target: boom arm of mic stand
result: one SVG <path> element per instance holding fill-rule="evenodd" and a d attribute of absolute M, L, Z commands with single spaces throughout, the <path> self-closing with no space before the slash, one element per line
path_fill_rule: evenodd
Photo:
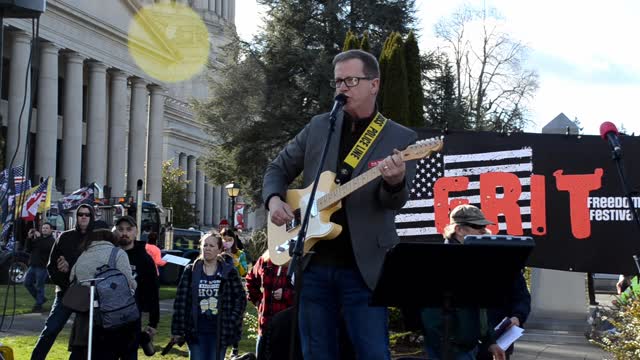
<path fill-rule="evenodd" d="M 612 158 L 616 163 L 618 172 L 623 188 L 623 190 L 629 204 L 629 209 L 631 212 L 638 229 L 638 234 L 640 234 L 640 219 L 637 210 L 633 201 L 632 193 L 628 184 L 624 167 L 622 160 L 622 155 L 621 151 L 616 151 L 615 148 L 612 152 Z M 633 259 L 638 273 L 636 274 L 640 275 L 640 263 L 639 259 L 638 254 L 633 254 Z"/>

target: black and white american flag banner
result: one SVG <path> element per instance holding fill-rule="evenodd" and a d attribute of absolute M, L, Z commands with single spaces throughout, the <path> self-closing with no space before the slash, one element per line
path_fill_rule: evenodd
<path fill-rule="evenodd" d="M 466 199 L 471 204 L 480 206 L 479 183 L 480 175 L 484 173 L 503 172 L 513 173 L 519 178 L 522 188 L 522 192 L 518 202 L 521 210 L 523 230 L 530 229 L 530 179 L 533 169 L 532 150 L 529 146 L 510 150 L 450 155 L 435 153 L 424 159 L 418 160 L 417 164 L 416 173 L 410 195 L 410 199 L 396 217 L 396 224 L 397 232 L 402 241 L 421 240 L 425 237 L 432 237 L 438 234 L 435 223 L 434 202 L 434 185 L 440 177 L 449 177 L 464 176 L 469 178 L 469 184 L 466 191 L 450 192 L 449 201 Z M 506 229 L 506 224 L 503 216 L 499 216 L 499 227 L 501 231 Z"/>

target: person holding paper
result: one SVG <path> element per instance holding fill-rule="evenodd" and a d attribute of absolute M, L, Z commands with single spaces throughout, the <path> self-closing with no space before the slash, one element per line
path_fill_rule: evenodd
<path fill-rule="evenodd" d="M 452 326 L 450 346 L 450 350 L 453 356 L 451 358 L 457 360 L 475 360 L 478 352 L 478 343 L 487 344 L 487 350 L 495 360 L 505 360 L 505 353 L 496 343 L 495 333 L 488 321 L 486 309 L 477 308 L 461 308 L 455 309 L 452 315 Z M 458 244 L 463 243 L 465 235 L 483 235 L 489 233 L 485 226 L 493 224 L 486 219 L 480 209 L 472 205 L 465 204 L 455 207 L 450 213 L 450 222 L 444 229 L 445 244 Z M 442 358 L 442 347 L 443 325 L 442 310 L 438 308 L 425 308 L 420 311 L 425 334 L 425 348 L 429 359 L 438 360 Z"/>

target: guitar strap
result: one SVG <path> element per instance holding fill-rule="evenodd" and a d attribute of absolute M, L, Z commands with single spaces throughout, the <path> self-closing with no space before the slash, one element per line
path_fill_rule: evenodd
<path fill-rule="evenodd" d="M 387 123 L 387 119 L 378 111 L 376 115 L 354 145 L 347 156 L 344 160 L 339 170 L 335 181 L 339 184 L 348 181 L 351 177 L 352 173 L 359 163 L 366 155 L 370 147 Z"/>

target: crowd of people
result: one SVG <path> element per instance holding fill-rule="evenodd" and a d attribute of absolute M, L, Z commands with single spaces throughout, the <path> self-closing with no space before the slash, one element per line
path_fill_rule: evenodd
<path fill-rule="evenodd" d="M 380 86 L 380 69 L 375 56 L 360 50 L 350 50 L 339 54 L 333 59 L 334 77 L 328 84 L 347 100 L 335 119 L 334 141 L 324 164 L 319 163 L 325 140 L 324 134 L 330 117 L 328 113 L 318 115 L 286 146 L 266 169 L 263 186 L 263 201 L 270 213 L 269 221 L 280 227 L 294 219 L 294 210 L 285 197 L 288 187 L 300 174 L 305 188 L 312 184 L 319 169 L 337 174 L 336 183 L 345 183 L 371 168 L 377 168 L 381 176 L 344 199 L 329 219 L 343 229 L 334 240 L 317 242 L 301 260 L 300 283 L 295 287 L 287 276 L 288 267 L 274 264 L 267 251 L 252 264 L 248 261 L 237 233 L 231 228 L 207 232 L 199 241 L 200 256 L 184 268 L 176 291 L 171 322 L 172 343 L 187 344 L 190 359 L 222 360 L 229 348 L 234 358 L 238 353 L 247 301 L 258 308 L 257 359 L 284 359 L 293 354 L 295 359 L 391 359 L 387 307 L 369 305 L 387 251 L 399 242 L 395 227 L 395 216 L 408 200 L 416 168 L 415 162 L 405 162 L 399 152 L 418 139 L 415 132 L 383 116 L 378 110 L 376 99 Z M 145 325 L 140 315 L 115 330 L 98 321 L 89 339 L 88 313 L 77 310 L 69 343 L 70 359 L 85 358 L 93 339 L 93 359 L 136 359 L 139 347 L 146 347 L 157 333 L 159 318 L 159 267 L 165 264 L 156 245 L 158 235 L 143 229 L 144 242 L 136 239 L 137 225 L 132 216 L 119 217 L 113 230 L 96 220 L 92 206 L 82 204 L 76 211 L 76 227 L 63 233 L 54 243 L 50 224 L 42 224 L 41 231 L 30 234 L 28 249 L 32 254 L 26 285 L 35 300 L 34 310 L 41 310 L 45 301 L 43 286 L 48 276 L 58 289 L 49 314 L 30 359 L 45 359 L 56 338 L 72 314 L 67 293 L 75 292 L 77 287 L 95 284 L 96 270 L 110 265 L 122 273 L 139 312 L 149 316 Z M 472 308 L 455 309 L 450 340 L 454 359 L 508 359 L 514 348 L 502 349 L 496 343 L 494 327 L 506 318 L 512 326 L 523 326 L 530 311 L 530 296 L 521 273 L 504 297 L 504 306 L 496 309 Z M 449 225 L 445 228 L 444 241 L 450 244 L 463 243 L 466 235 L 486 234 L 491 223 L 476 206 L 460 205 L 451 211 Z M 432 360 L 442 358 L 443 324 L 441 309 L 425 308 L 418 312 L 425 335 L 425 351 Z M 290 353 L 291 326 L 296 326 L 298 337 Z"/>

